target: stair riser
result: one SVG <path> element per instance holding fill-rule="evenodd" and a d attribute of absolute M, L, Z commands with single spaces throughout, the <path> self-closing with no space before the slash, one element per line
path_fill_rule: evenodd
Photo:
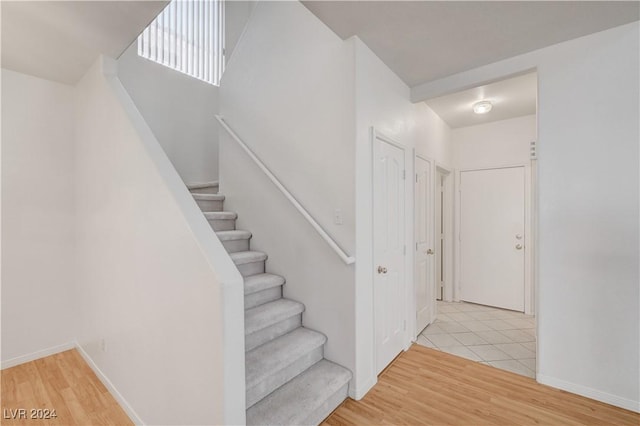
<path fill-rule="evenodd" d="M 267 342 L 283 335 L 297 328 L 302 326 L 302 314 L 301 313 L 266 328 L 245 336 L 245 351 L 249 351 Z"/>
<path fill-rule="evenodd" d="M 222 231 L 235 230 L 235 225 L 236 219 L 208 219 L 209 224 L 214 231 Z"/>
<path fill-rule="evenodd" d="M 209 187 L 200 188 L 194 189 L 190 189 L 190 192 L 194 194 L 217 194 L 219 189 L 218 186 L 211 186 Z"/>
<path fill-rule="evenodd" d="M 224 202 L 223 201 L 215 200 L 197 200 L 196 198 L 196 202 L 199 207 L 200 207 L 201 211 L 205 212 L 218 211 L 222 211 Z"/>
<path fill-rule="evenodd" d="M 323 358 L 323 346 L 318 346 L 317 348 L 301 357 L 280 371 L 277 371 L 267 377 L 261 382 L 246 390 L 246 407 L 249 408 L 279 387 L 307 369 Z"/>
<path fill-rule="evenodd" d="M 261 274 L 265 272 L 265 261 L 259 261 L 255 262 L 246 263 L 241 265 L 237 265 L 237 267 L 242 276 L 246 277 L 252 275 Z"/>
<path fill-rule="evenodd" d="M 319 425 L 348 397 L 348 382 L 340 389 L 325 401 L 323 404 L 307 417 L 303 424 L 312 425 Z M 247 421 L 247 425 L 250 425 L 249 421 Z"/>
<path fill-rule="evenodd" d="M 353 376 L 349 371 L 337 365 L 325 360 L 321 360 L 300 375 L 279 388 L 246 411 L 246 425 L 319 425 L 347 396 L 349 382 Z M 252 386 L 257 382 L 251 382 Z"/>
<path fill-rule="evenodd" d="M 249 239 L 240 239 L 238 240 L 232 240 L 222 241 L 223 246 L 224 246 L 228 253 L 240 252 L 244 251 L 248 251 L 250 246 Z"/>
<path fill-rule="evenodd" d="M 245 310 L 279 299 L 282 297 L 282 286 L 272 288 L 268 289 L 251 294 L 245 296 L 244 300 L 245 304 Z"/>

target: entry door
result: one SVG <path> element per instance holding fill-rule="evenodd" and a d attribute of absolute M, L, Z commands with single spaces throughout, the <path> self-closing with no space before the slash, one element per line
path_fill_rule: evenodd
<path fill-rule="evenodd" d="M 435 316 L 434 271 L 433 228 L 434 230 L 433 215 L 432 167 L 430 162 L 419 157 L 415 157 L 416 176 L 415 193 L 415 274 L 416 326 L 417 333 L 421 331 L 432 322 Z"/>
<path fill-rule="evenodd" d="M 525 215 L 525 180 L 524 167 L 507 168 L 461 172 L 461 206 L 460 210 L 461 224 L 461 300 L 518 311 L 524 311 L 524 273 L 526 241 L 524 233 Z"/>
<path fill-rule="evenodd" d="M 406 328 L 404 250 L 404 213 L 405 196 L 404 187 L 405 164 L 404 162 L 404 150 L 382 140 L 376 136 L 374 140 L 373 157 L 374 182 L 373 195 L 374 208 L 373 213 L 374 293 L 376 350 L 376 362 L 377 374 L 381 371 L 403 350 L 404 336 Z"/>

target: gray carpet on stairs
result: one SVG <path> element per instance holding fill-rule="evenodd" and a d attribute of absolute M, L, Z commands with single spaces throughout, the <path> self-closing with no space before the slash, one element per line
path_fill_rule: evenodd
<path fill-rule="evenodd" d="M 348 388 L 352 375 L 350 371 L 323 358 L 324 348 L 327 338 L 321 333 L 302 327 L 303 304 L 282 297 L 282 289 L 286 278 L 265 272 L 268 254 L 250 250 L 251 232 L 236 229 L 237 213 L 223 210 L 225 197 L 217 193 L 218 185 L 214 184 L 196 184 L 189 187 L 196 202 L 244 278 L 245 308 L 245 357 L 248 425 L 317 425 L 337 407 L 347 396 Z"/>

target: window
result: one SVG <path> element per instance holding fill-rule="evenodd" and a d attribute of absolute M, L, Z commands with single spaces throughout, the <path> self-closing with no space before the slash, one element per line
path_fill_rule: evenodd
<path fill-rule="evenodd" d="M 138 38 L 138 55 L 214 85 L 218 85 L 224 68 L 224 0 L 172 0 L 167 6 L 145 30 Z"/>

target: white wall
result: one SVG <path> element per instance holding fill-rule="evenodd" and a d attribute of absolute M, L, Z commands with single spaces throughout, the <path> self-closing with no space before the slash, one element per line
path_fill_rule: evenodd
<path fill-rule="evenodd" d="M 530 142 L 537 140 L 536 131 L 537 124 L 535 115 L 520 117 L 483 124 L 453 129 L 451 133 L 455 162 L 457 169 L 465 169 L 517 165 L 515 164 L 528 164 L 530 160 Z"/>
<path fill-rule="evenodd" d="M 104 58 L 95 64 L 76 86 L 75 165 L 74 169 L 77 255 L 77 303 L 79 315 L 75 320 L 80 348 L 112 384 L 133 419 L 148 424 L 239 424 L 244 422 L 244 360 L 242 279 L 124 89 L 115 76 L 115 61 Z M 106 351 L 100 347 L 104 338 Z"/>
<path fill-rule="evenodd" d="M 539 268 L 538 297 L 538 381 L 640 412 L 640 370 L 639 201 L 639 55 L 640 49 L 639 24 L 636 22 L 529 53 L 439 80 L 413 89 L 412 94 L 415 100 L 436 96 L 535 68 L 538 73 Z"/>
<path fill-rule="evenodd" d="M 409 99 L 410 89 L 358 38 L 349 39 L 355 45 L 356 92 L 356 184 L 356 288 L 355 292 L 356 330 L 356 362 L 358 367 L 356 372 L 354 396 L 360 398 L 376 383 L 373 298 L 372 207 L 372 143 L 370 135 L 371 127 L 405 146 L 405 163 L 408 176 L 414 176 L 413 151 L 451 168 L 452 158 L 449 127 L 425 104 L 412 104 Z M 408 247 L 413 246 L 413 178 L 406 179 L 406 242 Z M 405 264 L 408 287 L 413 282 L 413 250 L 408 250 Z M 409 331 L 413 328 L 414 314 L 408 314 Z M 414 307 L 407 306 L 406 311 L 410 312 Z"/>
<path fill-rule="evenodd" d="M 232 56 L 236 45 L 240 39 L 253 10 L 253 7 L 257 4 L 257 0 L 235 0 L 225 2 L 225 29 L 225 57 L 228 62 Z"/>
<path fill-rule="evenodd" d="M 451 140 L 451 129 L 429 106 L 424 103 L 415 103 L 414 106 L 415 124 L 416 154 L 433 160 L 438 164 L 452 170 L 454 166 L 453 147 Z"/>
<path fill-rule="evenodd" d="M 76 302 L 73 286 L 73 206 L 73 166 L 74 162 L 73 87 L 2 69 L 2 319 L 2 367 L 14 364 L 17 358 L 24 360 L 45 355 L 48 349 L 68 344 L 75 339 L 75 314 Z"/>
<path fill-rule="evenodd" d="M 221 85 L 220 109 L 227 122 L 348 254 L 354 254 L 354 146 L 353 51 L 299 2 L 264 2 L 256 5 L 244 34 L 227 66 Z M 354 267 L 346 265 L 229 137 L 221 132 L 220 141 L 220 191 L 226 195 L 225 208 L 239 212 L 238 227 L 252 231 L 251 248 L 268 252 L 267 271 L 285 276 L 284 296 L 305 303 L 304 325 L 328 335 L 325 357 L 354 371 L 353 289 Z M 342 210 L 344 225 L 333 225 L 333 209 Z"/>
<path fill-rule="evenodd" d="M 597 391 L 594 396 L 640 411 L 640 350 L 639 204 L 639 68 L 640 36 L 636 23 L 550 48 L 548 59 L 540 63 L 539 102 L 539 202 L 540 208 L 539 363 L 539 373 L 551 383 L 574 385 Z"/>
<path fill-rule="evenodd" d="M 189 183 L 207 182 L 218 180 L 218 128 L 214 115 L 218 110 L 218 87 L 212 85 L 138 56 L 137 51 L 137 40 L 121 56 L 118 61 L 118 76 L 160 143 L 184 182 Z"/>
<path fill-rule="evenodd" d="M 357 37 L 343 42 L 298 2 L 259 2 L 227 68 L 221 87 L 221 113 L 232 127 L 349 254 L 357 253 L 356 269 L 357 283 L 352 267 L 346 267 L 225 134 L 221 134 L 221 190 L 227 197 L 227 206 L 240 213 L 238 225 L 253 231 L 252 248 L 262 249 L 270 254 L 267 269 L 286 276 L 285 296 L 305 303 L 307 310 L 303 319 L 306 326 L 320 330 L 329 337 L 325 356 L 353 370 L 355 374 L 350 391 L 352 396 L 361 397 L 375 382 L 371 261 L 371 164 L 369 130 L 373 126 L 407 146 L 408 174 L 413 172 L 413 149 L 450 167 L 452 160 L 448 126 L 424 104 L 414 106 L 409 100 L 409 89 Z M 342 210 L 344 226 L 332 224 L 333 209 Z M 408 196 L 408 215 L 411 222 L 412 197 Z M 413 271 L 412 258 L 407 257 L 407 271 Z M 413 239 L 411 228 L 407 228 L 408 238 Z"/>

